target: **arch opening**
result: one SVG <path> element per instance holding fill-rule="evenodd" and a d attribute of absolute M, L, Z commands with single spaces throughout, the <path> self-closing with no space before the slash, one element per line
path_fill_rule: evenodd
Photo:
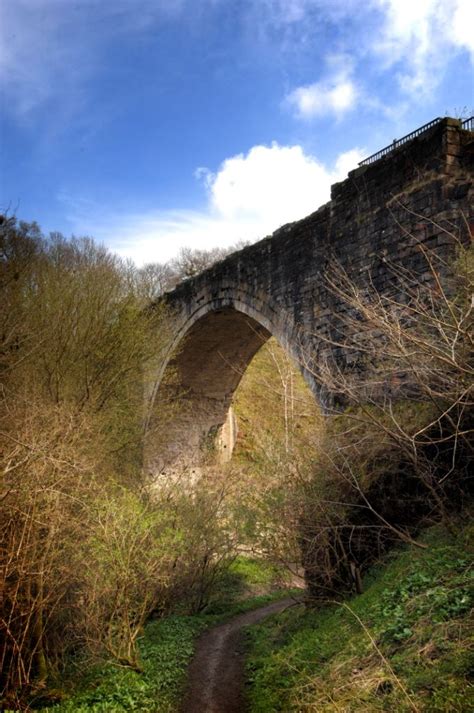
<path fill-rule="evenodd" d="M 311 376 L 298 358 L 299 344 L 290 321 L 280 314 L 277 321 L 255 312 L 246 305 L 235 302 L 221 303 L 212 302 L 202 306 L 193 314 L 187 317 L 177 333 L 175 347 L 162 372 L 150 412 L 149 424 L 145 440 L 145 470 L 153 476 L 173 470 L 180 466 L 199 465 L 205 452 L 219 444 L 228 451 L 224 460 L 229 459 L 236 426 L 229 411 L 234 394 L 248 366 L 261 347 L 272 337 L 295 362 L 313 394 L 315 400 L 320 401 Z"/>
<path fill-rule="evenodd" d="M 204 397 L 213 402 L 221 402 L 228 407 L 233 394 L 247 366 L 257 351 L 272 336 L 268 330 L 248 315 L 230 308 L 211 312 L 194 323 L 186 335 L 183 346 L 169 364 L 176 372 L 180 384 L 188 399 L 199 400 Z"/>
<path fill-rule="evenodd" d="M 303 377 L 301 367 L 274 337 L 265 343 L 252 360 L 235 392 L 232 404 L 232 414 L 234 421 L 234 459 L 251 473 L 258 471 L 267 473 L 273 470 L 280 471 L 293 462 L 300 462 L 313 455 L 322 430 L 323 416 L 317 400 Z"/>
<path fill-rule="evenodd" d="M 182 462 L 189 463 L 199 462 L 203 448 L 211 444 L 227 417 L 234 393 L 248 365 L 256 353 L 271 336 L 270 331 L 252 317 L 231 307 L 210 311 L 192 323 L 166 365 L 154 402 L 145 447 L 145 458 L 146 470 L 154 476 Z M 164 420 L 159 417 L 166 413 Z"/>

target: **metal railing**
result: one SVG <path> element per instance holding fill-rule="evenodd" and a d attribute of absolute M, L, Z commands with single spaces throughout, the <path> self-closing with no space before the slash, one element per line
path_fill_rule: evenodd
<path fill-rule="evenodd" d="M 468 131 L 473 131 L 474 133 L 474 116 L 472 116 L 464 120 L 461 120 L 461 128 Z"/>
<path fill-rule="evenodd" d="M 360 166 L 371 164 L 386 155 L 390 153 L 397 148 L 423 133 L 441 121 L 442 117 L 438 117 L 398 140 L 395 140 L 390 144 L 357 164 Z"/>

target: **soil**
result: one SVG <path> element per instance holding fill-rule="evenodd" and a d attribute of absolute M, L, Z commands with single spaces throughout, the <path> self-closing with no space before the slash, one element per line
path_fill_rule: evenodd
<path fill-rule="evenodd" d="M 201 635 L 198 641 L 196 651 L 190 666 L 187 690 L 181 709 L 181 713 L 243 713 L 247 710 L 244 692 L 244 657 L 242 628 L 256 623 L 268 616 L 279 612 L 295 603 L 295 598 L 288 598 L 271 603 L 258 609 L 239 615 L 228 622 L 213 628 Z"/>

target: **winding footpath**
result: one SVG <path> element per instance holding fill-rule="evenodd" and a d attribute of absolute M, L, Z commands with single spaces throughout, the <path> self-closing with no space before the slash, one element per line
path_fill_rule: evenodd
<path fill-rule="evenodd" d="M 187 690 L 181 709 L 181 713 L 244 713 L 246 706 L 244 695 L 244 661 L 242 628 L 256 623 L 268 616 L 282 611 L 295 603 L 295 598 L 287 598 L 269 604 L 258 609 L 239 615 L 228 622 L 213 628 L 202 634 L 198 641 L 196 651 L 190 666 Z"/>

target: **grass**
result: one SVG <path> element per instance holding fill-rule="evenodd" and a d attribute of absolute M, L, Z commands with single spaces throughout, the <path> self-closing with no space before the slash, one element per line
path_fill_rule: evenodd
<path fill-rule="evenodd" d="M 86 675 L 76 681 L 69 698 L 57 705 L 39 709 L 59 713 L 80 713 L 87 711 L 99 712 L 140 711 L 166 713 L 176 710 L 175 705 L 180 693 L 189 661 L 193 653 L 195 639 L 206 626 L 206 621 L 196 616 L 172 616 L 165 619 L 150 622 L 146 627 L 140 646 L 143 669 L 141 674 L 134 671 L 109 664 L 98 666 L 88 671 Z"/>
<path fill-rule="evenodd" d="M 333 602 L 318 610 L 291 609 L 248 630 L 248 694 L 252 713 L 356 711 L 364 712 L 387 711 L 463 712 L 474 709 L 474 689 L 470 687 L 469 678 L 473 671 L 473 627 L 468 615 L 472 602 L 474 575 L 471 544 L 473 532 L 472 526 L 452 535 L 439 527 L 426 531 L 424 539 L 429 549 L 407 548 L 392 554 L 387 564 L 374 569 L 366 579 L 364 593 L 343 603 Z"/>
<path fill-rule="evenodd" d="M 288 571 L 268 562 L 244 556 L 240 556 L 235 559 L 227 570 L 223 573 L 218 586 L 204 611 L 205 614 L 226 614 L 230 608 L 234 614 L 246 610 L 250 601 L 267 601 L 269 597 L 277 595 L 280 590 L 288 588 Z"/>
<path fill-rule="evenodd" d="M 79 674 L 77 665 L 67 683 L 62 682 L 62 690 L 47 692 L 50 699 L 55 697 L 64 699 L 54 705 L 38 700 L 31 702 L 36 710 L 54 713 L 66 713 L 139 711 L 143 713 L 171 713 L 178 710 L 189 663 L 194 651 L 196 639 L 203 630 L 228 618 L 260 606 L 288 594 L 288 589 L 279 588 L 284 582 L 284 573 L 268 563 L 245 557 L 238 557 L 221 579 L 205 612 L 195 616 L 176 615 L 150 621 L 147 625 L 140 643 L 143 672 L 139 673 L 107 663 L 87 669 L 86 673 Z"/>

